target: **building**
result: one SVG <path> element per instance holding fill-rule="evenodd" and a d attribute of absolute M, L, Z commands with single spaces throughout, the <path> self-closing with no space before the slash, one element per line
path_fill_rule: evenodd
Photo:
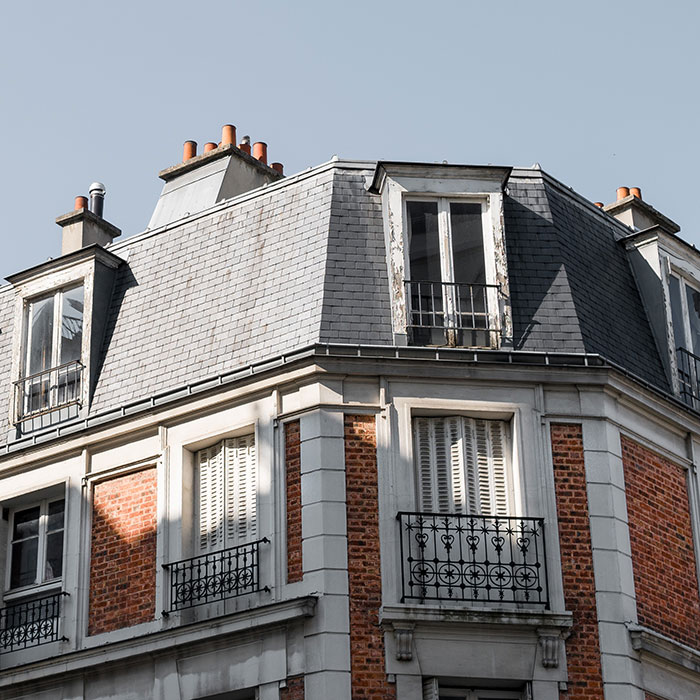
<path fill-rule="evenodd" d="M 103 218 L 104 188 L 97 183 L 59 223 L 63 237 L 62 256 L 11 276 L 0 292 L 0 411 L 5 425 L 0 452 L 0 575 L 0 697 L 4 700 L 196 700 L 392 699 L 683 700 L 700 697 L 699 498 L 696 464 L 700 440 L 700 257 L 667 218 L 625 187 L 612 205 L 597 207 L 540 169 L 398 162 L 333 161 L 286 178 L 279 163 L 268 167 L 265 144 L 236 143 L 235 128 L 226 125 L 220 145 L 186 143 L 183 162 L 160 173 L 165 185 L 146 231 L 118 243 L 119 230 Z"/>

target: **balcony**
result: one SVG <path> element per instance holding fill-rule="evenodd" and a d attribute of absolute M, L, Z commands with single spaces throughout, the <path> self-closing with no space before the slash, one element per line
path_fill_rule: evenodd
<path fill-rule="evenodd" d="M 66 639 L 59 636 L 59 626 L 61 607 L 61 599 L 67 593 L 55 593 L 50 595 L 25 601 L 8 604 L 5 608 L 0 609 L 0 653 L 15 651 Z"/>
<path fill-rule="evenodd" d="M 14 407 L 14 422 L 17 426 L 54 412 L 73 407 L 79 408 L 81 400 L 84 366 L 78 359 L 25 377 L 15 382 Z"/>
<path fill-rule="evenodd" d="M 544 519 L 534 518 L 400 512 L 397 516 L 401 529 L 402 595 L 401 602 L 412 600 L 424 601 L 428 600 L 507 604 L 515 606 L 526 604 L 549 607 L 548 601 L 544 531 Z"/>
<path fill-rule="evenodd" d="M 700 407 L 700 357 L 685 349 L 686 348 L 679 347 L 676 352 L 678 378 L 680 391 L 680 396 L 682 400 L 691 407 L 696 408 Z"/>
<path fill-rule="evenodd" d="M 163 565 L 169 577 L 169 604 L 163 612 L 166 617 L 169 613 L 204 604 L 216 602 L 268 589 L 267 585 L 261 588 L 259 582 L 259 545 L 269 543 L 267 537 L 259 540 L 223 550 Z"/>
<path fill-rule="evenodd" d="M 410 342 L 416 345 L 441 345 L 471 347 L 497 347 L 500 328 L 496 327 L 495 319 L 499 316 L 493 311 L 499 308 L 500 300 L 500 285 L 486 285 L 450 283 L 430 281 L 405 281 L 406 292 L 407 314 L 406 324 Z"/>

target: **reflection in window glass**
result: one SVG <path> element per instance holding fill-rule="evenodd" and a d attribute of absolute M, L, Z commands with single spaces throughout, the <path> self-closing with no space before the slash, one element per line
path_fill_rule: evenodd
<path fill-rule="evenodd" d="M 54 298 L 50 297 L 32 302 L 29 306 L 29 343 L 28 374 L 33 374 L 50 368 L 52 361 L 52 347 L 54 316 Z"/>
<path fill-rule="evenodd" d="M 676 348 L 687 348 L 685 333 L 685 327 L 681 300 L 680 283 L 678 277 L 669 276 L 670 294 L 670 298 L 674 336 Z"/>
<path fill-rule="evenodd" d="M 407 201 L 409 244 L 410 278 L 413 281 L 425 281 L 440 282 L 442 278 L 440 260 L 440 253 L 438 233 L 438 202 L 421 202 Z"/>
<path fill-rule="evenodd" d="M 687 302 L 691 336 L 690 341 L 690 349 L 695 355 L 700 354 L 700 292 L 686 285 Z"/>
<path fill-rule="evenodd" d="M 61 325 L 61 341 L 59 364 L 69 362 L 80 359 L 82 342 L 83 326 L 84 288 L 80 286 L 63 292 L 63 299 Z"/>
<path fill-rule="evenodd" d="M 481 216 L 481 205 L 477 203 L 463 203 L 451 202 L 450 207 L 450 218 L 452 247 L 454 270 L 454 282 L 472 285 L 477 284 L 485 284 L 485 270 Z"/>

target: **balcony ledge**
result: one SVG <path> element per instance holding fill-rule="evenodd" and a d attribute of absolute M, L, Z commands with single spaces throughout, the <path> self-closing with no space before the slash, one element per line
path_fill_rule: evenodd
<path fill-rule="evenodd" d="M 216 618 L 171 627 L 162 630 L 85 649 L 55 655 L 42 661 L 15 666 L 0 671 L 0 688 L 65 674 L 80 673 L 109 663 L 124 662 L 141 655 L 173 654 L 175 649 L 198 644 L 206 644 L 236 633 L 243 633 L 271 626 L 282 625 L 314 615 L 318 596 L 309 595 L 255 607 Z M 12 654 L 7 654 L 4 658 L 9 659 Z"/>
<path fill-rule="evenodd" d="M 573 614 L 569 612 L 556 612 L 528 609 L 506 609 L 502 607 L 490 606 L 478 607 L 466 604 L 460 608 L 449 606 L 396 604 L 383 606 L 380 610 L 380 624 L 389 629 L 396 625 L 409 624 L 455 624 L 481 626 L 485 625 L 540 629 L 555 629 L 564 635 L 573 624 Z"/>
<path fill-rule="evenodd" d="M 630 635 L 632 646 L 636 651 L 652 655 L 700 675 L 700 651 L 674 640 L 648 628 L 632 623 L 626 623 Z"/>

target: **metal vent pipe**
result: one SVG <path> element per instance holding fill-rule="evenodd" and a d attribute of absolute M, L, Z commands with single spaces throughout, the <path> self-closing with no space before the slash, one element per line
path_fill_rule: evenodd
<path fill-rule="evenodd" d="M 93 213 L 103 219 L 104 199 L 106 191 L 105 186 L 99 182 L 93 182 L 90 186 L 89 190 L 90 200 L 89 210 Z"/>

